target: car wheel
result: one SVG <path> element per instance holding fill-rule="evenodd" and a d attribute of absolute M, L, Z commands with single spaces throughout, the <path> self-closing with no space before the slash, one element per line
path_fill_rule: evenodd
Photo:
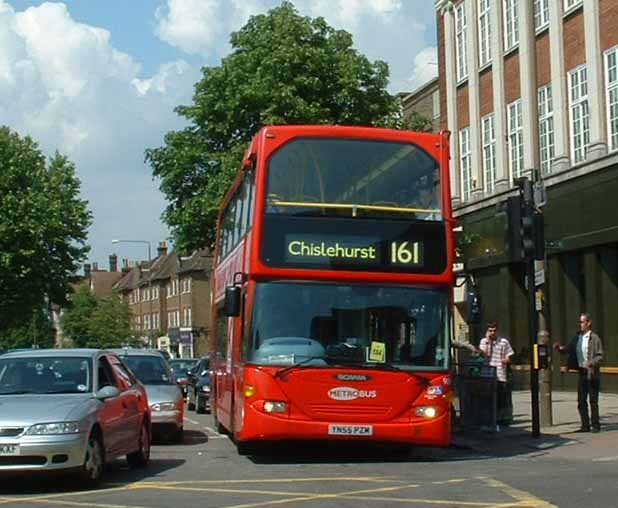
<path fill-rule="evenodd" d="M 103 476 L 105 467 L 105 459 L 103 446 L 101 438 L 97 432 L 92 432 L 87 442 L 86 451 L 84 462 L 80 472 L 81 479 L 90 486 L 94 486 L 100 482 Z"/>
<path fill-rule="evenodd" d="M 140 432 L 139 443 L 139 449 L 135 452 L 131 453 L 126 456 L 127 462 L 130 468 L 135 468 L 144 467 L 148 464 L 150 457 L 151 438 L 148 423 L 144 421 Z"/>

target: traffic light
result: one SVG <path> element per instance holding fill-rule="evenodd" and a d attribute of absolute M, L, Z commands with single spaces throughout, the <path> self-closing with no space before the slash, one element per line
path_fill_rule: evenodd
<path fill-rule="evenodd" d="M 512 262 L 519 262 L 533 259 L 540 260 L 544 259 L 544 223 L 542 213 L 535 208 L 533 200 L 533 191 L 532 184 L 526 177 L 518 180 L 520 194 L 507 198 L 506 206 L 508 225 L 508 231 L 507 244 L 510 258 Z"/>
<path fill-rule="evenodd" d="M 482 315 L 481 297 L 476 287 L 472 286 L 467 292 L 466 297 L 467 310 L 466 314 L 467 319 L 466 319 L 468 323 L 480 323 Z"/>

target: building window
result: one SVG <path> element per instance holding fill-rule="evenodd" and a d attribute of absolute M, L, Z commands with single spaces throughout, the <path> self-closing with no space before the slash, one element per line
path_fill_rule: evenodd
<path fill-rule="evenodd" d="M 555 155 L 553 112 L 552 90 L 551 85 L 547 85 L 538 89 L 538 103 L 539 135 L 540 163 L 542 174 L 546 175 L 551 172 L 551 163 Z"/>
<path fill-rule="evenodd" d="M 432 100 L 433 118 L 434 120 L 440 118 L 440 97 L 439 92 L 437 89 L 432 95 Z"/>
<path fill-rule="evenodd" d="M 520 98 L 507 106 L 508 137 L 509 151 L 509 165 L 511 178 L 517 178 L 521 176 L 523 165 L 523 128 L 522 115 L 521 100 Z"/>
<path fill-rule="evenodd" d="M 503 0 L 504 26 L 504 40 L 505 52 L 516 46 L 519 42 L 518 19 L 518 0 Z"/>
<path fill-rule="evenodd" d="M 574 164 L 585 160 L 586 150 L 590 142 L 590 129 L 589 108 L 587 92 L 587 70 L 585 65 L 582 65 L 569 72 L 569 92 L 570 114 L 571 155 Z"/>
<path fill-rule="evenodd" d="M 564 11 L 566 12 L 570 10 L 575 8 L 580 5 L 583 4 L 583 0 L 564 0 Z"/>
<path fill-rule="evenodd" d="M 482 118 L 482 134 L 483 156 L 484 189 L 485 193 L 492 193 L 495 187 L 496 171 L 496 155 L 494 119 L 494 115 L 493 113 Z"/>
<path fill-rule="evenodd" d="M 535 30 L 539 31 L 543 29 L 549 25 L 549 0 L 534 0 L 534 20 Z"/>
<path fill-rule="evenodd" d="M 491 4 L 490 0 L 478 0 L 478 12 L 479 19 L 478 23 L 479 37 L 479 66 L 482 67 L 491 62 L 491 36 L 490 13 L 490 8 Z"/>
<path fill-rule="evenodd" d="M 187 324 L 188 326 L 192 326 L 192 309 L 190 306 L 187 310 L 187 317 L 188 315 Z"/>
<path fill-rule="evenodd" d="M 462 199 L 465 201 L 471 199 L 472 189 L 471 160 L 471 150 L 469 128 L 467 127 L 459 131 L 460 164 L 460 168 L 462 185 Z"/>
<path fill-rule="evenodd" d="M 607 94 L 606 100 L 607 102 L 608 128 L 608 143 L 610 151 L 618 150 L 618 46 L 605 52 L 605 70 Z"/>
<path fill-rule="evenodd" d="M 467 43 L 466 39 L 467 35 L 466 17 L 465 6 L 465 2 L 462 2 L 456 7 L 455 12 L 456 36 L 456 51 L 457 73 L 457 81 L 459 82 L 467 77 Z"/>

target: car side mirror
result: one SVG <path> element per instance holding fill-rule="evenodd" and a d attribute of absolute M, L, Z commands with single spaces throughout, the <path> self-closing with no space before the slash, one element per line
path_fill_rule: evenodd
<path fill-rule="evenodd" d="M 108 385 L 98 390 L 95 395 L 96 398 L 102 401 L 119 396 L 121 391 L 115 386 Z"/>
<path fill-rule="evenodd" d="M 225 292 L 224 308 L 224 312 L 225 316 L 230 317 L 236 317 L 240 315 L 241 292 L 239 291 L 241 290 L 240 286 L 235 285 L 233 286 L 227 286 Z"/>

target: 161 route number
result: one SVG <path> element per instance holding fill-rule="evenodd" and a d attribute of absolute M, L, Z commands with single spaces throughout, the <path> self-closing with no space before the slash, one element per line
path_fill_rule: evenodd
<path fill-rule="evenodd" d="M 416 265 L 420 263 L 420 246 L 419 242 L 413 242 L 405 241 L 403 242 L 391 242 L 391 261 L 393 264 Z"/>

